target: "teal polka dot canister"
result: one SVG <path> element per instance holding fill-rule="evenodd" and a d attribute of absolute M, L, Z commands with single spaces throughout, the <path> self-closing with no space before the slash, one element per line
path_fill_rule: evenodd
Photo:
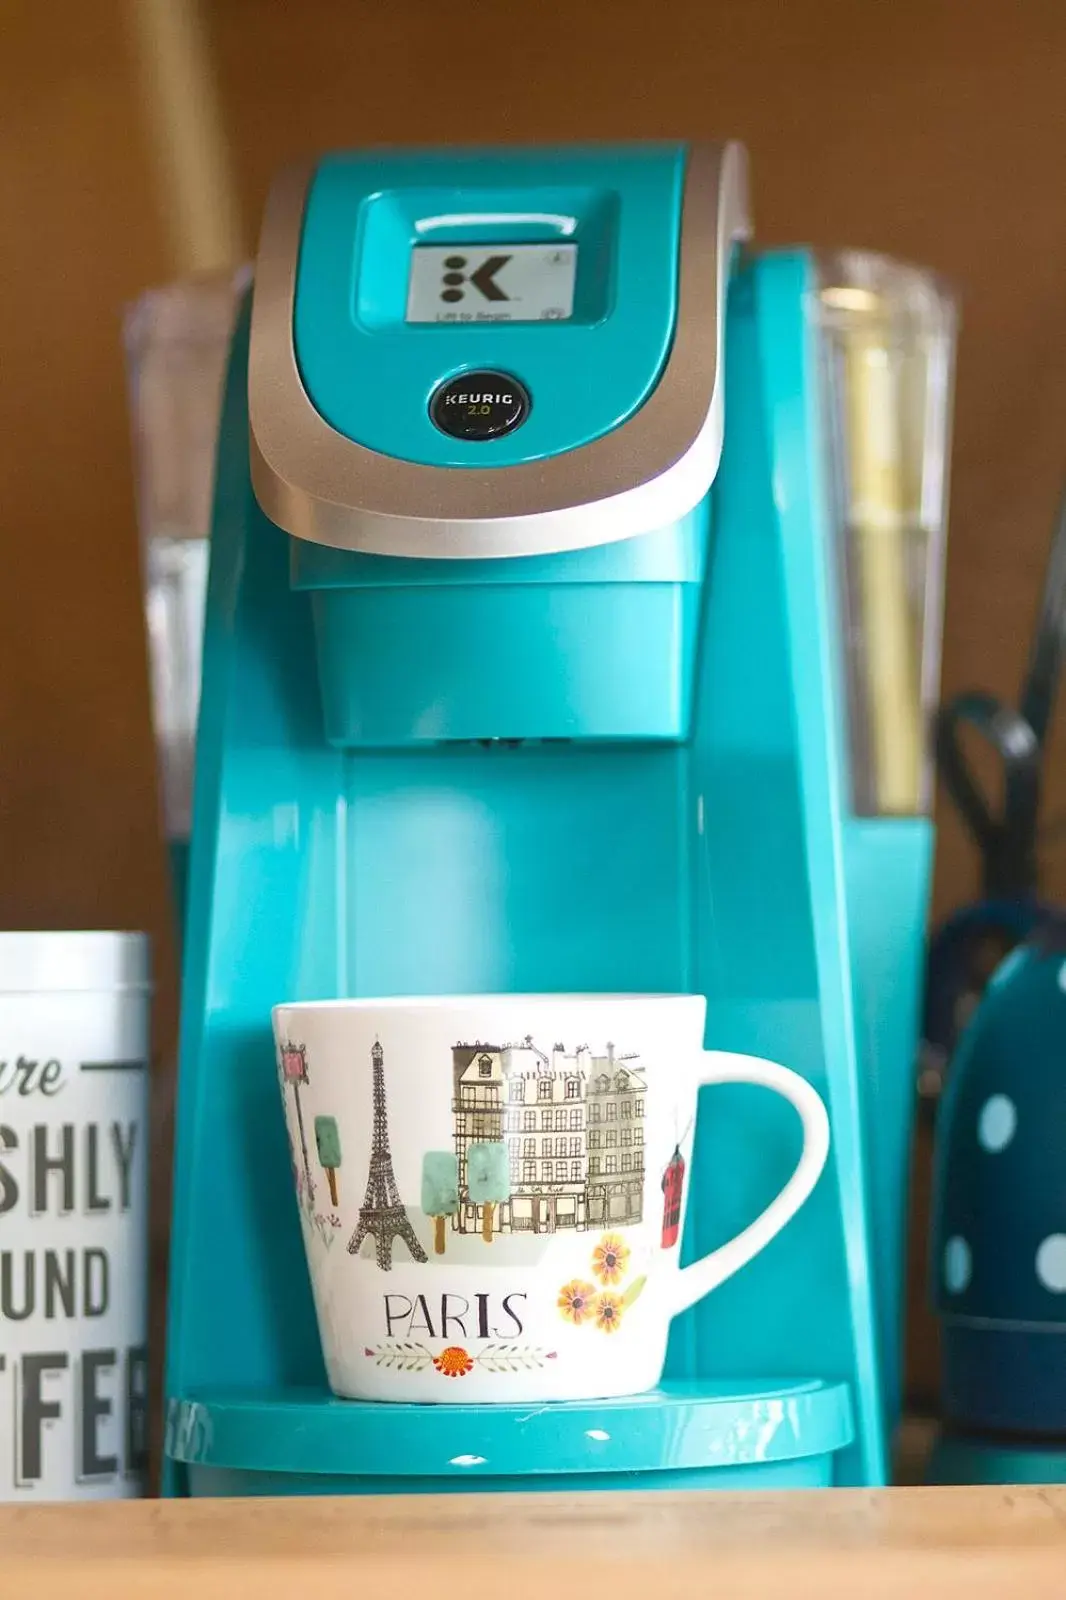
<path fill-rule="evenodd" d="M 932 1299 L 942 1323 L 942 1402 L 945 1423 L 967 1431 L 1024 1437 L 1066 1437 L 1066 919 L 1050 921 L 1002 962 L 958 1047 L 938 1113 L 931 1250 Z"/>

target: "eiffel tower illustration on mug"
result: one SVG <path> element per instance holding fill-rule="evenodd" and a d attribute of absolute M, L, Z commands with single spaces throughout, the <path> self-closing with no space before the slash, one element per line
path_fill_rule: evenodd
<path fill-rule="evenodd" d="M 367 1184 L 357 1226 L 348 1245 L 348 1252 L 356 1255 L 367 1236 L 373 1236 L 376 1242 L 377 1265 L 384 1271 L 391 1270 L 393 1241 L 397 1237 L 402 1239 L 416 1262 L 425 1263 L 428 1258 L 414 1231 L 400 1198 L 392 1167 L 385 1094 L 383 1050 L 376 1040 L 372 1050 L 373 1076 L 373 1138 Z"/>

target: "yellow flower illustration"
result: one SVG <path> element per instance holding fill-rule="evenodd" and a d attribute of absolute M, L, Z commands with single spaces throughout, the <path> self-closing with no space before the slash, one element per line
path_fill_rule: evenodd
<path fill-rule="evenodd" d="M 560 1287 L 557 1301 L 557 1305 L 561 1315 L 567 1320 L 579 1326 L 594 1314 L 596 1299 L 596 1291 L 592 1284 L 576 1279 Z"/>
<path fill-rule="evenodd" d="M 603 1290 L 596 1298 L 594 1305 L 596 1320 L 596 1328 L 608 1334 L 612 1334 L 620 1329 L 624 1309 L 621 1296 Z"/>
<path fill-rule="evenodd" d="M 620 1236 L 606 1233 L 594 1250 L 592 1264 L 595 1275 L 603 1285 L 613 1285 L 619 1283 L 627 1271 L 630 1252 L 628 1247 Z"/>

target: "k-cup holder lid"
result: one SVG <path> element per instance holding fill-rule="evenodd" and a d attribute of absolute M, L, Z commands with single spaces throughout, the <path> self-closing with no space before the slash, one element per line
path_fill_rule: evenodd
<path fill-rule="evenodd" d="M 149 991 L 151 987 L 150 940 L 144 932 L 99 930 L 95 931 L 0 931 L 0 994 L 37 993 L 113 992 L 117 990 Z"/>

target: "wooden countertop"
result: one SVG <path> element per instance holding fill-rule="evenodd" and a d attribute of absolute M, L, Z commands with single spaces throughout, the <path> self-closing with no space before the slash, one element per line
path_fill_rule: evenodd
<path fill-rule="evenodd" d="M 900 1489 L 884 1492 L 796 1492 L 776 1495 L 644 1494 L 486 1496 L 97 1503 L 72 1506 L 0 1507 L 0 1593 L 8 1600 L 267 1600 L 270 1596 L 388 1600 L 489 1600 L 504 1594 L 508 1600 L 643 1600 L 720 1595 L 731 1600 L 820 1600 L 837 1595 L 866 1600 L 1000 1600 L 1014 1593 L 1030 1600 L 1061 1600 L 1066 1591 L 1066 1488 Z"/>

